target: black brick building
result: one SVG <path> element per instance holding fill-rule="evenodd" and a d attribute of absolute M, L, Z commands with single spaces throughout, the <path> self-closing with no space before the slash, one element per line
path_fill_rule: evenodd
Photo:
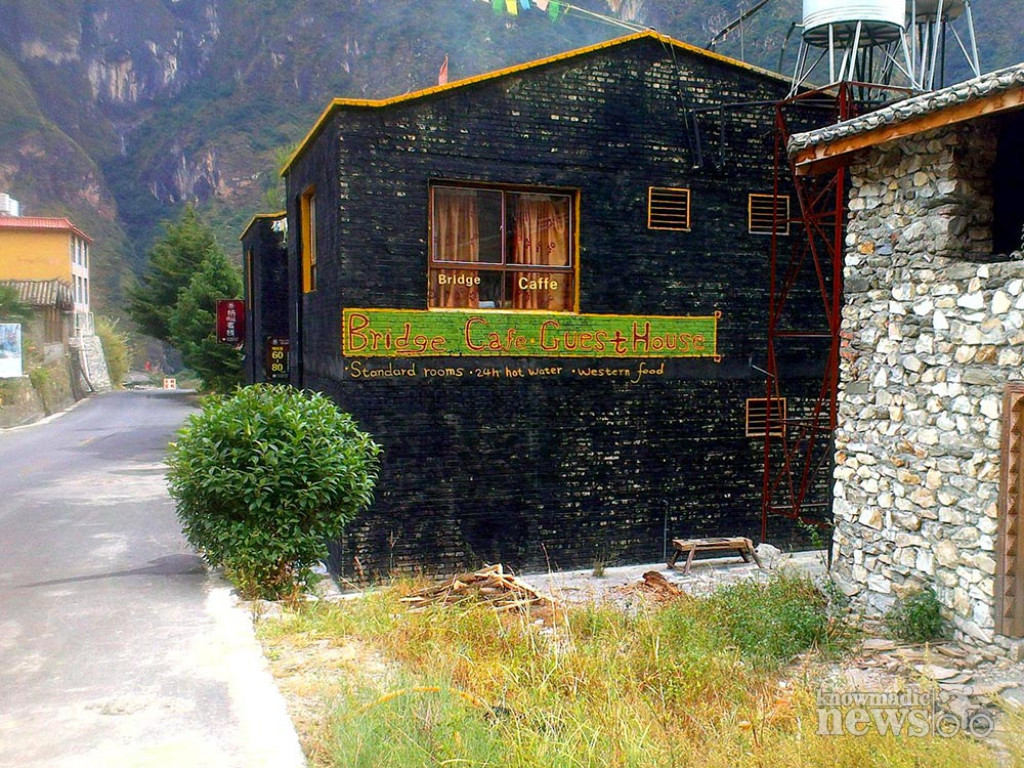
<path fill-rule="evenodd" d="M 262 214 L 254 217 L 241 236 L 247 319 L 247 332 L 244 347 L 246 381 L 251 382 L 276 381 L 287 382 L 289 378 L 287 344 L 289 333 L 288 255 L 286 242 L 287 222 L 285 212 L 273 214 Z"/>
<path fill-rule="evenodd" d="M 765 332 L 772 211 L 772 105 L 789 90 L 784 79 L 652 33 L 644 34 L 385 101 L 334 100 L 286 167 L 292 384 L 330 394 L 385 446 L 376 503 L 336 546 L 334 568 L 364 576 L 402 568 L 448 569 L 498 561 L 520 567 L 559 567 L 662 559 L 671 537 L 760 534 L 763 443 L 757 428 L 757 398 L 764 398 Z M 772 523 L 773 541 L 793 542 L 792 526 Z"/>

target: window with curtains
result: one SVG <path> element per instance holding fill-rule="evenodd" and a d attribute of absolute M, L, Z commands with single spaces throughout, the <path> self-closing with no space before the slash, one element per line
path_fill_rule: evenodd
<path fill-rule="evenodd" d="M 454 186 L 440 185 L 431 186 L 431 237 L 428 304 L 430 308 L 478 308 L 565 311 L 574 311 L 575 286 L 573 196 L 564 192 L 535 189 Z"/>

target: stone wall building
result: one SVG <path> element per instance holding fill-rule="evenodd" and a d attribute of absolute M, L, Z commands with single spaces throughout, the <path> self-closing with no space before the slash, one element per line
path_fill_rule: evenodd
<path fill-rule="evenodd" d="M 885 611 L 902 593 L 932 585 L 962 641 L 1019 652 L 1024 629 L 1024 552 L 1019 533 L 1024 502 L 1022 362 L 1024 358 L 1024 261 L 1021 252 L 1024 199 L 1024 64 L 937 92 L 921 95 L 840 125 L 795 136 L 789 148 L 800 172 L 810 173 L 848 163 L 852 180 L 847 231 L 838 428 L 835 441 L 834 572 L 843 590 L 873 613 Z"/>

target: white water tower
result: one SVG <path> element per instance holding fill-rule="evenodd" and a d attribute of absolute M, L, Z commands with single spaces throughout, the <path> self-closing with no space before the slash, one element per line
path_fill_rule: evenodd
<path fill-rule="evenodd" d="M 901 70 L 909 75 L 912 68 L 906 32 L 907 0 L 803 0 L 802 36 L 794 78 L 794 90 L 810 81 L 820 85 L 842 82 L 856 82 L 868 85 L 892 85 L 894 72 Z"/>
<path fill-rule="evenodd" d="M 918 92 L 944 86 L 946 58 L 951 53 L 962 52 L 974 77 L 980 74 L 973 19 L 970 0 L 803 0 L 802 37 L 794 75 L 793 93 L 804 84 L 829 85 L 841 82 L 863 83 L 862 92 L 870 95 L 872 86 L 901 86 Z"/>
<path fill-rule="evenodd" d="M 970 0 L 907 0 L 908 32 L 910 36 L 910 53 L 913 69 L 913 79 L 917 87 L 924 91 L 946 86 L 946 64 L 949 57 L 957 58 L 958 53 L 962 54 L 964 61 L 974 77 L 981 76 L 981 70 Z"/>

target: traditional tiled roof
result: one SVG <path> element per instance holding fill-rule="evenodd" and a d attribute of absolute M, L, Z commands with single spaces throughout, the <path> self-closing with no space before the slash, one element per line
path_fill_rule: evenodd
<path fill-rule="evenodd" d="M 74 306 L 74 299 L 70 284 L 57 279 L 49 280 L 0 280 L 0 286 L 7 286 L 17 289 L 20 301 L 33 307 L 53 307 L 66 311 L 71 311 Z"/>
<path fill-rule="evenodd" d="M 855 118 L 820 129 L 793 135 L 787 145 L 791 155 L 807 148 L 847 138 L 886 126 L 892 126 L 957 105 L 1024 87 L 1024 62 L 946 88 L 917 95 Z"/>
<path fill-rule="evenodd" d="M 0 230 L 61 230 L 71 232 L 91 243 L 92 239 L 75 226 L 68 218 L 0 216 Z"/>

